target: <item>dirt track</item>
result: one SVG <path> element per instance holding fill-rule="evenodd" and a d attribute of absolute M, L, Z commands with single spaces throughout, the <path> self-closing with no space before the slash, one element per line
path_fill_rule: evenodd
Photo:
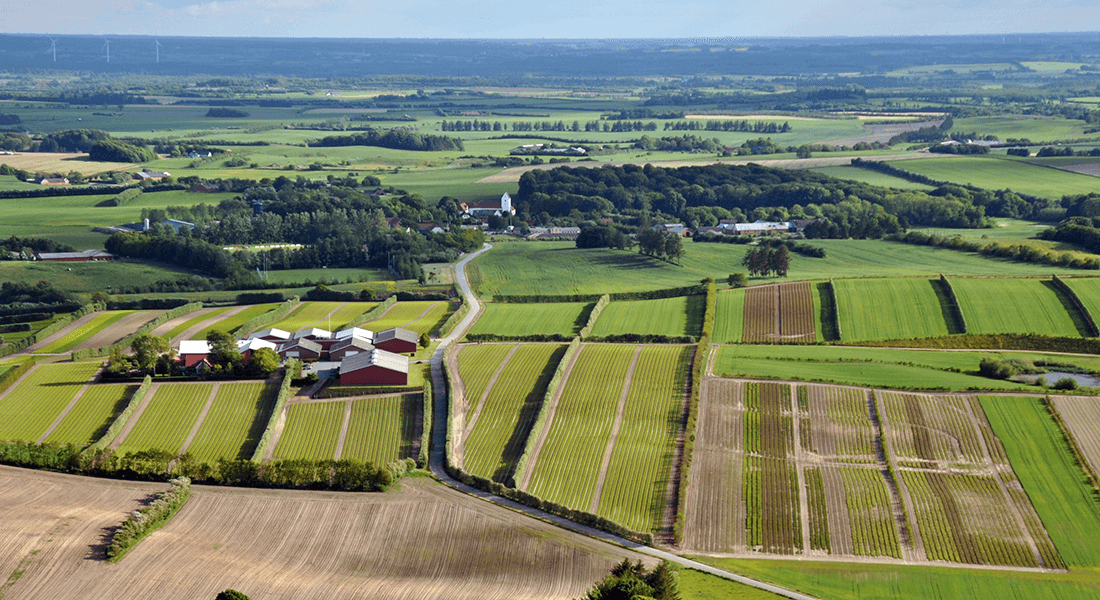
<path fill-rule="evenodd" d="M 518 526 L 516 513 L 465 495 L 426 479 L 405 479 L 398 489 L 382 494 L 363 494 L 240 489 L 196 486 L 189 501 L 167 526 L 148 537 L 116 566 L 102 562 L 102 546 L 109 531 L 151 494 L 167 485 L 94 479 L 0 467 L 0 573 L 26 568 L 25 574 L 3 593 L 5 600 L 211 598 L 228 587 L 258 599 L 326 598 L 576 598 L 616 562 L 633 553 L 528 518 Z"/>

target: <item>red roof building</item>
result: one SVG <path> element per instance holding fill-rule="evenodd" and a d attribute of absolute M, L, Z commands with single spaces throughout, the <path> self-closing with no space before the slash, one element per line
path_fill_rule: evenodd
<path fill-rule="evenodd" d="M 416 333 L 402 328 L 394 328 L 377 333 L 372 342 L 375 347 L 393 353 L 414 353 L 418 350 L 419 338 Z"/>
<path fill-rule="evenodd" d="M 407 357 L 377 349 L 368 352 L 364 352 L 347 357 L 341 363 L 339 375 L 341 385 L 408 385 L 409 361 Z"/>

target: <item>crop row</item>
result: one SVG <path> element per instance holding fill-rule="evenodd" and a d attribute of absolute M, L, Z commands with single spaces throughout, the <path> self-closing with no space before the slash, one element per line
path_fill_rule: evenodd
<path fill-rule="evenodd" d="M 202 331 L 192 336 L 195 339 L 205 339 L 208 332 L 215 329 L 226 332 L 230 332 L 242 326 L 248 322 L 277 308 L 280 304 L 272 303 L 267 304 L 253 305 L 233 315 L 220 320 L 211 325 Z"/>
<path fill-rule="evenodd" d="M 377 332 L 397 327 L 405 328 L 418 334 L 428 333 L 433 330 L 446 316 L 451 310 L 452 304 L 442 301 L 407 301 L 395 303 L 380 319 L 361 325 L 363 328 Z"/>
<path fill-rule="evenodd" d="M 815 390 L 819 390 L 828 418 L 836 427 L 832 428 L 835 451 L 839 456 L 864 457 L 874 456 L 874 432 L 869 414 L 866 393 L 862 389 L 814 386 Z"/>
<path fill-rule="evenodd" d="M 795 283 L 778 285 L 779 303 L 779 330 L 780 340 L 786 342 L 812 343 L 816 342 L 815 331 L 814 306 L 810 283 L 805 281 Z"/>
<path fill-rule="evenodd" d="M 702 318 L 705 307 L 705 297 L 701 295 L 693 295 L 650 300 L 635 300 L 613 301 L 606 306 L 597 320 L 591 335 L 597 338 L 607 336 L 628 334 L 677 336 L 700 336 Z"/>
<path fill-rule="evenodd" d="M 123 441 L 119 449 L 119 453 L 125 453 L 156 449 L 175 454 L 179 452 L 214 388 L 212 384 L 160 384 L 136 424 Z"/>
<path fill-rule="evenodd" d="M 215 318 L 234 308 L 232 305 L 203 312 L 181 323 L 163 335 L 171 341 L 187 330 L 195 326 L 204 321 Z"/>
<path fill-rule="evenodd" d="M 891 502 L 884 477 L 879 470 L 863 468 L 841 468 L 840 472 L 843 479 L 854 553 L 861 556 L 887 556 L 901 558 L 900 545 L 892 510 Z"/>
<path fill-rule="evenodd" d="M 76 396 L 84 385 L 88 383 L 99 368 L 99 363 L 74 363 L 70 364 L 49 364 L 37 366 L 18 387 L 10 390 L 0 402 L 0 440 L 36 441 L 50 426 Z"/>
<path fill-rule="evenodd" d="M 891 423 L 890 431 L 892 444 L 898 456 L 926 461 L 957 461 L 977 463 L 985 462 L 982 440 L 975 431 L 974 424 L 967 401 L 960 397 L 944 396 L 934 397 L 922 395 L 890 393 L 882 393 L 883 404 Z"/>
<path fill-rule="evenodd" d="M 279 439 L 274 452 L 275 458 L 325 460 L 334 458 L 340 432 L 343 426 L 346 402 L 330 402 L 295 404 L 289 406 L 284 430 Z"/>
<path fill-rule="evenodd" d="M 90 338 L 97 333 L 137 311 L 106 311 L 95 316 L 82 325 L 74 329 L 47 346 L 35 351 L 42 353 L 62 353 L 67 352 Z"/>
<path fill-rule="evenodd" d="M 550 335 L 575 335 L 583 324 L 581 317 L 587 314 L 593 303 L 576 302 L 572 303 L 486 303 L 485 311 L 470 330 L 470 334 L 491 334 L 503 336 Z"/>
<path fill-rule="evenodd" d="M 820 468 L 815 467 L 803 469 L 806 483 L 809 514 L 810 537 L 811 549 L 829 552 L 831 548 L 827 514 L 827 504 L 823 476 Z"/>
<path fill-rule="evenodd" d="M 82 395 L 73 408 L 46 439 L 46 443 L 86 445 L 94 442 L 101 437 L 132 396 L 138 386 L 121 384 L 98 384 L 92 386 Z"/>
<path fill-rule="evenodd" d="M 508 344 L 479 344 L 461 346 L 457 358 L 459 369 L 459 374 L 463 382 L 464 394 L 467 403 L 466 418 L 470 418 L 481 399 L 494 373 L 496 373 L 502 362 L 514 349 L 516 345 Z M 463 427 L 469 424 L 463 423 Z"/>
<path fill-rule="evenodd" d="M 263 383 L 222 383 L 211 407 L 187 451 L 198 461 L 212 463 L 221 457 L 230 460 L 250 458 L 269 419 L 277 389 L 274 385 Z"/>
<path fill-rule="evenodd" d="M 775 342 L 779 327 L 778 306 L 779 308 L 778 285 L 753 286 L 746 289 L 744 304 L 744 318 L 742 342 L 748 343 Z"/>
<path fill-rule="evenodd" d="M 416 445 L 420 442 L 417 433 L 417 422 L 418 406 L 424 401 L 420 395 L 411 395 L 361 399 L 353 402 L 345 443 L 341 457 L 361 460 L 382 466 L 400 459 L 416 457 Z"/>
<path fill-rule="evenodd" d="M 802 540 L 798 484 L 794 465 L 786 460 L 745 456 L 744 478 L 747 537 L 750 546 L 758 547 L 759 551 L 776 554 L 793 554 L 802 549 Z"/>

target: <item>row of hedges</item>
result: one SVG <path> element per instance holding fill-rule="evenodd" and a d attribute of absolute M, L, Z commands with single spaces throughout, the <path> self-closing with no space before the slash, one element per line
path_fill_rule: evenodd
<path fill-rule="evenodd" d="M 708 340 L 713 337 L 713 332 L 715 324 L 716 316 L 717 292 L 716 283 L 712 278 L 708 278 L 706 293 L 704 316 L 701 331 L 701 341 Z"/>
<path fill-rule="evenodd" d="M 5 391 L 16 381 L 34 367 L 36 360 L 34 356 L 29 356 L 21 360 L 19 366 L 14 369 L 3 374 L 0 378 L 0 394 Z"/>
<path fill-rule="evenodd" d="M 292 310 L 299 301 L 299 296 L 293 296 L 285 301 L 279 306 L 246 322 L 240 326 L 229 332 L 236 337 L 240 337 L 265 325 L 273 323 L 281 319 Z"/>
<path fill-rule="evenodd" d="M 422 468 L 428 468 L 430 453 L 430 438 L 433 425 L 433 405 L 434 399 L 432 381 L 431 377 L 425 377 L 423 387 L 422 395 L 423 399 L 421 443 L 417 463 Z"/>
<path fill-rule="evenodd" d="M 610 295 L 606 294 L 601 296 L 594 306 L 585 325 L 580 331 L 578 335 L 582 340 L 586 339 L 590 336 L 599 317 L 610 302 Z"/>
<path fill-rule="evenodd" d="M 146 374 L 142 383 L 131 397 L 126 406 L 115 419 L 101 438 L 84 450 L 82 454 L 85 459 L 89 459 L 105 450 L 117 437 L 150 390 L 152 383 L 152 378 Z"/>
<path fill-rule="evenodd" d="M 417 393 L 418 389 L 405 386 L 334 386 L 330 385 L 311 396 L 318 399 L 335 398 L 341 398 L 374 395 L 392 395 L 413 393 Z"/>
<path fill-rule="evenodd" d="M 517 484 L 524 479 L 531 453 L 541 430 L 544 426 L 547 418 L 551 401 L 558 389 L 563 383 L 566 368 L 580 349 L 581 337 L 576 337 L 569 345 L 558 364 L 548 385 L 536 418 L 529 432 L 523 451 L 517 463 L 512 482 Z"/>
<path fill-rule="evenodd" d="M 110 301 L 106 303 L 109 310 L 151 310 L 172 309 L 186 305 L 192 301 L 184 298 L 146 298 L 146 299 L 127 301 Z"/>
<path fill-rule="evenodd" d="M 474 343 L 485 342 L 570 342 L 575 336 L 559 334 L 533 334 L 517 336 L 511 336 L 495 334 L 468 334 L 465 338 L 466 342 Z"/>
<path fill-rule="evenodd" d="M 1054 286 L 1069 298 L 1074 307 L 1085 323 L 1089 336 L 1094 337 L 1100 336 L 1100 331 L 1093 317 L 1083 304 L 1077 294 L 1062 280 L 1057 275 L 1053 275 L 1052 282 Z"/>
<path fill-rule="evenodd" d="M 191 495 L 191 481 L 184 476 L 170 480 L 171 489 L 156 495 L 156 499 L 148 506 L 132 513 L 114 533 L 109 544 L 105 548 L 105 554 L 108 562 L 117 562 L 130 550 L 149 534 L 166 524 L 184 504 Z"/>
<path fill-rule="evenodd" d="M 431 337 L 441 338 L 450 334 L 470 310 L 470 305 L 463 301 L 459 306 L 444 323 L 431 333 Z"/>
<path fill-rule="evenodd" d="M 75 361 L 97 356 L 107 356 L 115 349 L 122 350 L 127 348 L 132 340 L 138 336 L 151 332 L 164 323 L 168 321 L 203 308 L 203 304 L 199 302 L 193 302 L 169 310 L 141 326 L 135 331 L 118 342 L 109 346 L 91 349 L 83 349 L 72 352 L 72 360 Z"/>
<path fill-rule="evenodd" d="M 123 206 L 131 202 L 143 193 L 143 189 L 136 187 L 131 187 L 123 191 L 111 198 L 101 202 L 96 206 L 103 207 L 114 207 Z"/>
<path fill-rule="evenodd" d="M 961 334 L 967 334 L 967 327 L 960 303 L 950 282 L 943 274 L 940 274 L 940 283 L 943 291 L 950 303 L 948 307 L 958 325 Z"/>
<path fill-rule="evenodd" d="M 645 291 L 631 292 L 622 292 L 609 294 L 611 301 L 640 300 L 662 299 L 666 298 L 695 295 L 705 293 L 705 283 L 683 287 Z M 599 294 L 577 294 L 575 295 L 500 295 L 494 296 L 493 302 L 510 303 L 557 303 L 594 302 L 603 297 Z"/>
<path fill-rule="evenodd" d="M 616 343 L 659 344 L 693 344 L 697 343 L 697 339 L 693 336 L 673 336 L 654 334 L 641 334 L 629 333 L 627 334 L 619 334 L 597 337 L 590 337 L 586 341 L 593 342 Z"/>
<path fill-rule="evenodd" d="M 832 322 L 832 326 L 835 333 L 835 340 L 840 341 L 843 339 L 841 326 L 841 322 L 839 314 L 839 305 L 837 297 L 834 280 L 829 279 L 826 287 L 830 301 L 831 311 L 828 316 Z"/>
<path fill-rule="evenodd" d="M 55 187 L 44 186 L 40 189 L 26 190 L 8 190 L 0 191 L 0 199 L 59 197 L 97 195 L 121 192 L 129 186 L 107 185 L 91 186 Z M 188 185 L 178 184 L 158 184 L 142 188 L 147 192 L 175 191 L 189 189 Z"/>
<path fill-rule="evenodd" d="M 396 296 L 390 296 L 383 301 L 377 306 L 364 314 L 357 317 L 348 323 L 346 327 L 351 328 L 370 322 L 376 319 L 391 306 L 397 302 Z"/>
<path fill-rule="evenodd" d="M 273 436 L 276 426 L 280 419 L 289 395 L 292 380 L 300 374 L 301 364 L 297 359 L 290 359 L 286 364 L 273 409 L 260 440 L 250 461 L 258 463 L 262 461 Z"/>
<path fill-rule="evenodd" d="M 0 325 L 0 333 L 13 333 L 30 331 L 32 328 L 31 323 L 14 323 L 10 324 L 6 324 Z"/>
<path fill-rule="evenodd" d="M 710 349 L 710 343 L 715 321 L 717 300 L 717 291 L 715 281 L 709 280 L 707 286 L 707 292 L 702 335 L 692 358 L 690 391 L 688 412 L 685 428 L 679 478 L 677 485 L 676 511 L 673 529 L 674 540 L 678 543 L 682 541 L 687 499 L 686 493 L 693 461 L 694 444 L 696 435 L 701 389 Z"/>
<path fill-rule="evenodd" d="M 883 340 L 859 342 L 845 342 L 845 346 L 935 349 L 1006 350 L 1022 350 L 1046 352 L 1100 354 L 1100 338 L 1071 338 L 1037 335 L 1039 334 L 967 334 L 899 340 Z"/>
<path fill-rule="evenodd" d="M 54 318 L 55 313 L 51 312 L 28 312 L 28 313 L 0 316 L 0 324 L 6 325 L 11 324 L 28 324 L 37 321 L 41 321 Z"/>
<path fill-rule="evenodd" d="M 36 333 L 18 341 L 0 348 L 0 357 L 9 355 L 25 349 L 57 332 L 77 319 L 89 313 L 106 309 L 104 304 L 98 303 L 91 303 L 80 308 L 73 312 L 59 317 Z"/>
<path fill-rule="evenodd" d="M 945 237 L 913 231 L 903 234 L 899 233 L 883 236 L 886 240 L 915 245 L 938 247 L 963 252 L 974 252 L 989 257 L 1002 258 L 1019 262 L 1085 270 L 1100 270 L 1100 259 L 1089 257 L 1082 257 L 1070 252 L 1054 252 L 1026 244 L 1006 244 L 968 239 L 958 236 Z"/>

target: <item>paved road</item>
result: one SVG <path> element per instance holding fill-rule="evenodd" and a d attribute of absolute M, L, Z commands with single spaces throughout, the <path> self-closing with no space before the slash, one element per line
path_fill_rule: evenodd
<path fill-rule="evenodd" d="M 449 335 L 443 339 L 431 359 L 431 371 L 433 382 L 433 419 L 429 465 L 431 472 L 442 482 L 457 490 L 544 521 L 551 522 L 563 528 L 632 549 L 637 552 L 661 559 L 796 600 L 818 600 L 813 597 L 712 567 L 677 555 L 630 541 L 526 506 L 513 501 L 478 490 L 453 479 L 445 470 L 448 401 L 443 373 L 443 355 L 447 348 L 462 337 L 467 329 L 476 321 L 483 308 L 469 286 L 465 271 L 466 265 L 474 258 L 493 247 L 487 244 L 484 248 L 463 258 L 456 265 L 455 281 L 466 302 L 471 309 Z"/>

